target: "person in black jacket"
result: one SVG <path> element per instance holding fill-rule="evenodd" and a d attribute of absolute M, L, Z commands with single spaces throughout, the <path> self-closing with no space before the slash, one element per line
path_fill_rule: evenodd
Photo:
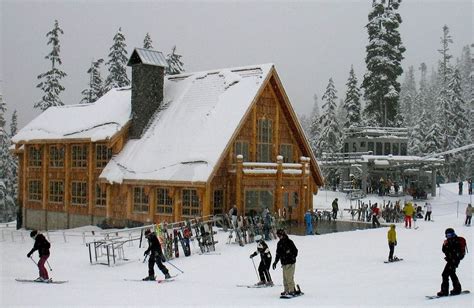
<path fill-rule="evenodd" d="M 458 278 L 456 274 L 456 269 L 460 262 L 460 258 L 458 254 L 458 250 L 457 246 L 459 245 L 457 236 L 453 228 L 447 228 L 445 231 L 446 240 L 444 242 L 442 247 L 442 251 L 445 255 L 446 264 L 444 269 L 442 273 L 442 278 L 441 291 L 436 294 L 439 296 L 448 296 L 449 286 L 449 278 L 451 277 L 452 282 L 453 286 L 453 290 L 451 290 L 451 295 L 456 295 L 461 293 L 462 288 Z"/>
<path fill-rule="evenodd" d="M 156 263 L 158 267 L 162 272 L 165 276 L 165 280 L 171 278 L 168 269 L 164 266 L 162 262 L 166 262 L 162 250 L 161 245 L 155 233 L 147 229 L 144 234 L 148 241 L 148 249 L 144 252 L 144 256 L 150 254 L 149 258 L 148 267 L 148 276 L 142 279 L 145 280 L 154 280 L 156 279 L 154 271 L 154 264 Z"/>
<path fill-rule="evenodd" d="M 277 236 L 279 240 L 277 244 L 276 255 L 275 260 L 273 264 L 273 268 L 275 271 L 277 263 L 281 260 L 282 267 L 283 271 L 283 276 L 284 292 L 280 293 L 283 295 L 294 295 L 298 291 L 295 289 L 294 276 L 296 259 L 298 251 L 292 240 L 289 239 L 287 235 L 283 229 L 279 229 L 277 232 Z"/>
<path fill-rule="evenodd" d="M 35 240 L 34 246 L 27 255 L 28 258 L 31 258 L 31 256 L 37 249 L 40 258 L 37 264 L 39 271 L 39 277 L 35 280 L 42 282 L 50 282 L 48 272 L 44 266 L 46 262 L 50 255 L 50 244 L 43 234 L 38 233 L 37 229 L 30 232 L 30 237 Z"/>
<path fill-rule="evenodd" d="M 270 273 L 269 271 L 272 259 L 272 256 L 267 244 L 262 238 L 257 245 L 257 251 L 256 251 L 250 255 L 250 259 L 251 258 L 255 257 L 259 252 L 261 259 L 258 269 L 260 280 L 256 285 L 263 285 L 272 286 L 273 284 Z"/>

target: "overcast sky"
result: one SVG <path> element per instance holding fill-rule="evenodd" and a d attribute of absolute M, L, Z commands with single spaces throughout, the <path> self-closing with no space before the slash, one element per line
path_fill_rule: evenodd
<path fill-rule="evenodd" d="M 313 105 L 313 95 L 322 96 L 331 76 L 334 80 L 340 98 L 344 97 L 345 88 L 351 64 L 361 82 L 366 70 L 364 60 L 367 41 L 366 23 L 372 0 L 253 1 L 151 1 L 113 0 L 91 1 L 80 0 L 44 1 L 0 0 L 1 39 L 0 44 L 0 88 L 8 107 L 7 120 L 14 109 L 18 110 L 20 128 L 40 113 L 32 107 L 41 98 L 42 92 L 35 87 L 38 83 L 37 75 L 48 70 L 51 63 L 43 57 L 51 51 L 45 36 L 57 18 L 65 34 L 60 37 L 62 69 L 69 75 L 62 81 L 67 90 L 60 95 L 65 104 L 76 104 L 82 99 L 80 92 L 87 86 L 88 78 L 86 73 L 92 59 L 102 58 L 106 61 L 113 37 L 120 26 L 125 36 L 129 55 L 134 47 L 142 47 L 145 34 L 149 31 L 155 48 L 167 55 L 175 44 L 188 72 L 264 63 L 274 63 L 297 114 L 309 113 Z M 400 31 L 404 45 L 407 49 L 403 65 L 406 69 L 410 64 L 418 67 L 421 62 L 426 62 L 429 67 L 435 67 L 439 57 L 438 51 L 443 24 L 449 25 L 454 42 L 450 48 L 454 57 L 459 57 L 462 47 L 473 42 L 473 6 L 471 0 L 403 0 L 399 11 L 403 20 Z M 107 72 L 104 66 L 102 76 L 106 78 Z"/>

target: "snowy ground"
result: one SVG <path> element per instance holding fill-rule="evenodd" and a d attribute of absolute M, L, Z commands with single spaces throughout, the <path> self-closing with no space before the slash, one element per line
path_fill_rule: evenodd
<path fill-rule="evenodd" d="M 227 233 L 219 232 L 215 255 L 199 255 L 195 253 L 187 259 L 183 257 L 170 261 L 184 271 L 171 283 L 162 284 L 124 281 L 125 278 L 141 278 L 147 275 L 147 265 L 142 262 L 144 248 L 139 248 L 136 242 L 133 247 L 125 246 L 125 254 L 132 262 L 112 267 L 90 264 L 88 250 L 83 243 L 80 230 L 66 232 L 67 243 L 61 233 L 50 233 L 52 245 L 52 254 L 49 260 L 53 271 L 49 274 L 56 280 L 69 280 L 67 284 L 58 285 L 15 282 L 15 278 L 34 278 L 38 276 L 36 266 L 25 256 L 34 244 L 25 230 L 23 240 L 17 231 L 13 241 L 9 229 L 4 229 L 0 241 L 0 307 L 29 306 L 58 307 L 126 306 L 191 307 L 284 307 L 288 306 L 327 307 L 416 307 L 420 306 L 473 307 L 473 294 L 427 301 L 424 296 L 435 294 L 440 288 L 442 270 L 445 263 L 441 249 L 445 228 L 453 227 L 457 234 L 466 237 L 470 250 L 474 251 L 472 229 L 464 226 L 464 210 L 471 197 L 457 195 L 457 184 L 448 184 L 441 187 L 441 195 L 432 200 L 434 222 L 417 221 L 418 230 L 405 229 L 401 224 L 397 225 L 398 245 L 394 253 L 405 261 L 391 264 L 384 264 L 388 254 L 386 239 L 387 228 L 373 229 L 313 236 L 291 236 L 299 250 L 296 268 L 295 279 L 305 293 L 304 296 L 289 300 L 278 299 L 283 287 L 252 289 L 236 287 L 237 284 L 252 284 L 258 280 L 249 255 L 257 248 L 255 243 L 240 247 L 235 244 L 227 245 Z M 471 251 L 461 263 L 457 273 L 464 288 L 473 291 L 473 260 Z M 316 206 L 329 206 L 337 193 L 321 191 L 315 198 Z M 281 285 L 282 279 L 280 267 L 272 273 L 274 282 Z M 340 208 L 348 207 L 349 202 L 339 193 Z M 275 251 L 276 241 L 269 241 L 270 250 Z M 172 274 L 178 273 L 171 265 L 167 266 Z M 381 201 L 379 197 L 368 196 L 374 202 Z"/>

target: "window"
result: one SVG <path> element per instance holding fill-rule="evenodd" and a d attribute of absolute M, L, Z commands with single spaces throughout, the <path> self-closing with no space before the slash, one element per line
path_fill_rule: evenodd
<path fill-rule="evenodd" d="M 64 197 L 64 185 L 63 181 L 50 181 L 49 184 L 49 202 L 54 203 L 63 203 Z"/>
<path fill-rule="evenodd" d="M 160 214 L 171 215 L 173 214 L 173 202 L 169 189 L 163 188 L 157 188 L 156 191 L 157 196 L 156 201 L 156 213 Z"/>
<path fill-rule="evenodd" d="M 284 207 L 288 207 L 287 208 L 291 206 L 293 208 L 297 207 L 299 200 L 298 193 L 296 192 L 284 192 L 283 199 Z"/>
<path fill-rule="evenodd" d="M 72 167 L 75 168 L 83 168 L 87 167 L 87 146 L 85 145 L 73 145 L 72 148 Z"/>
<path fill-rule="evenodd" d="M 284 156 L 283 157 L 283 162 L 285 163 L 289 163 L 293 162 L 293 148 L 291 144 L 281 144 L 280 147 L 280 155 Z"/>
<path fill-rule="evenodd" d="M 383 155 L 383 146 L 381 142 L 377 142 L 376 145 L 376 153 L 374 154 L 379 155 Z"/>
<path fill-rule="evenodd" d="M 223 214 L 224 204 L 224 191 L 222 190 L 214 190 L 213 203 L 213 214 L 215 215 L 219 214 Z"/>
<path fill-rule="evenodd" d="M 105 189 L 101 189 L 101 186 L 97 184 L 96 186 L 95 203 L 97 207 L 105 207 L 106 205 L 106 191 Z"/>
<path fill-rule="evenodd" d="M 272 191 L 266 190 L 247 190 L 245 193 L 245 215 L 252 213 L 260 214 L 263 210 L 263 209 L 267 207 L 271 210 L 273 207 L 273 195 Z"/>
<path fill-rule="evenodd" d="M 134 187 L 133 204 L 134 213 L 135 212 L 147 213 L 149 210 L 148 196 L 145 193 L 145 188 L 143 187 Z"/>
<path fill-rule="evenodd" d="M 400 155 L 405 156 L 407 155 L 407 144 L 405 143 L 401 143 L 400 146 Z"/>
<path fill-rule="evenodd" d="M 29 180 L 28 183 L 28 200 L 31 201 L 41 201 L 42 199 L 42 186 L 41 181 L 37 180 Z"/>
<path fill-rule="evenodd" d="M 112 157 L 112 149 L 107 147 L 106 145 L 101 144 L 97 144 L 96 147 L 96 168 L 104 168 Z"/>
<path fill-rule="evenodd" d="M 367 142 L 364 141 L 360 142 L 360 146 L 361 148 L 365 148 L 366 147 L 366 143 Z"/>
<path fill-rule="evenodd" d="M 64 148 L 62 147 L 54 146 L 50 146 L 49 149 L 49 166 L 53 168 L 60 168 L 64 166 Z"/>
<path fill-rule="evenodd" d="M 200 212 L 200 209 L 199 198 L 196 190 L 188 189 L 183 189 L 182 194 L 183 199 L 182 210 L 182 215 L 185 216 L 199 216 Z"/>
<path fill-rule="evenodd" d="M 258 119 L 258 131 L 257 135 L 258 140 L 257 145 L 257 162 L 271 162 L 272 136 L 272 121 L 269 119 Z"/>
<path fill-rule="evenodd" d="M 87 182 L 77 181 L 72 181 L 71 198 L 71 204 L 74 205 L 87 205 Z"/>
<path fill-rule="evenodd" d="M 399 145 L 398 143 L 394 143 L 393 145 L 392 143 L 392 154 L 395 155 L 399 155 Z"/>
<path fill-rule="evenodd" d="M 344 143 L 344 153 L 348 153 L 349 151 L 349 145 L 346 141 L 346 143 Z"/>
<path fill-rule="evenodd" d="M 374 142 L 368 142 L 368 147 L 367 151 L 372 151 L 370 152 L 374 153 Z"/>
<path fill-rule="evenodd" d="M 391 144 L 388 142 L 387 141 L 384 145 L 384 155 L 388 155 L 391 154 Z"/>
<path fill-rule="evenodd" d="M 38 148 L 38 149 L 33 146 L 31 146 L 29 147 L 28 156 L 28 166 L 33 167 L 41 167 L 42 165 L 42 153 L 41 148 Z"/>
<path fill-rule="evenodd" d="M 236 141 L 234 146 L 235 148 L 235 157 L 238 155 L 243 155 L 243 161 L 249 161 L 249 143 L 245 141 Z"/>

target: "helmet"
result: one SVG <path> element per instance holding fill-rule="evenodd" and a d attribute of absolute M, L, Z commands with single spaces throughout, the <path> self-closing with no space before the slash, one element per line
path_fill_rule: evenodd
<path fill-rule="evenodd" d="M 33 238 L 38 234 L 37 230 L 33 230 L 32 232 L 31 230 L 30 237 Z"/>
<path fill-rule="evenodd" d="M 276 233 L 278 235 L 276 236 L 281 236 L 285 235 L 285 233 L 284 229 L 278 229 Z"/>
<path fill-rule="evenodd" d="M 455 237 L 456 236 L 455 232 L 453 228 L 448 228 L 445 230 L 445 234 L 447 238 Z"/>

